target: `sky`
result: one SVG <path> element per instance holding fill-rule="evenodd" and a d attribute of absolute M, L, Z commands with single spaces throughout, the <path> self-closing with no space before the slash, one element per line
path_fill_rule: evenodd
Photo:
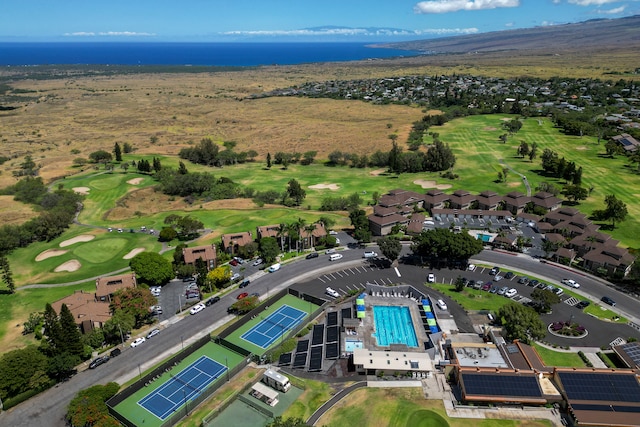
<path fill-rule="evenodd" d="M 402 41 L 562 24 L 605 18 L 617 18 L 640 14 L 640 0 L 402 0 L 110 0 L 6 0 L 0 10 L 0 42 L 80 41 L 230 42 L 245 41 L 364 41 L 379 42 Z"/>

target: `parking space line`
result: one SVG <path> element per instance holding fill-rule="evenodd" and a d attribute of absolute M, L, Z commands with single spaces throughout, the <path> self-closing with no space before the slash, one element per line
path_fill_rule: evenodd
<path fill-rule="evenodd" d="M 327 283 L 321 278 L 323 277 L 318 277 L 318 281 L 319 280 L 323 283 Z"/>
<path fill-rule="evenodd" d="M 335 271 L 337 272 L 333 272 L 341 278 L 344 277 L 339 273 L 341 272 Z"/>

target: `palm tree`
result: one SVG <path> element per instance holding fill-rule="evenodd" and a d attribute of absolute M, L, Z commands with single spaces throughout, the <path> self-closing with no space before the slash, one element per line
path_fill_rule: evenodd
<path fill-rule="evenodd" d="M 281 223 L 278 225 L 276 237 L 278 237 L 280 241 L 281 248 L 281 252 L 284 252 L 284 238 L 287 233 L 287 224 L 283 223 Z"/>
<path fill-rule="evenodd" d="M 296 251 L 299 252 L 299 244 L 301 243 L 302 239 L 302 232 L 305 228 L 306 226 L 306 220 L 302 219 L 303 218 L 298 218 L 297 222 L 295 224 L 298 237 L 296 243 Z"/>
<path fill-rule="evenodd" d="M 303 228 L 306 233 L 308 238 L 309 246 L 314 246 L 313 243 L 313 233 L 316 229 L 316 223 L 312 223 Z M 306 250 L 306 247 L 302 248 Z"/>

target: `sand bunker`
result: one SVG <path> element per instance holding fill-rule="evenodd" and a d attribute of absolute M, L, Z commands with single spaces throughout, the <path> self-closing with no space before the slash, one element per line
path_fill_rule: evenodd
<path fill-rule="evenodd" d="M 88 195 L 90 190 L 90 188 L 88 187 L 75 187 L 71 189 L 75 192 L 75 193 L 83 195 Z"/>
<path fill-rule="evenodd" d="M 314 189 L 323 189 L 338 190 L 339 188 L 340 187 L 336 184 L 317 184 L 315 185 L 309 186 L 309 188 Z"/>
<path fill-rule="evenodd" d="M 35 261 L 37 262 L 53 257 L 59 256 L 64 254 L 67 253 L 67 250 L 50 249 L 40 253 L 40 254 L 36 256 Z"/>
<path fill-rule="evenodd" d="M 135 179 L 128 180 L 127 183 L 133 185 L 137 185 L 141 183 L 143 179 L 144 178 L 133 178 Z"/>
<path fill-rule="evenodd" d="M 64 247 L 72 245 L 79 242 L 87 242 L 92 240 L 96 237 L 93 235 L 80 235 L 70 239 L 66 240 L 60 243 L 59 245 L 60 247 Z"/>
<path fill-rule="evenodd" d="M 124 254 L 123 259 L 130 259 L 134 257 L 138 254 L 145 251 L 145 248 L 135 248 L 125 255 Z"/>
<path fill-rule="evenodd" d="M 378 169 L 373 171 L 372 172 L 371 170 L 370 175 L 375 176 L 377 176 L 381 174 L 386 172 L 386 169 Z"/>
<path fill-rule="evenodd" d="M 587 150 L 587 147 L 585 146 L 578 146 L 574 148 L 577 150 L 582 151 Z"/>
<path fill-rule="evenodd" d="M 495 131 L 498 129 L 494 127 L 486 126 L 488 127 L 484 127 L 483 130 L 488 131 Z"/>
<path fill-rule="evenodd" d="M 434 188 L 442 190 L 451 188 L 453 186 L 450 184 L 437 184 L 437 182 L 432 180 L 415 180 L 413 183 L 420 186 L 425 189 L 428 188 Z"/>
<path fill-rule="evenodd" d="M 62 272 L 64 271 L 69 272 L 73 272 L 78 270 L 81 266 L 80 262 L 77 260 L 71 260 L 62 264 L 55 269 L 54 272 Z"/>

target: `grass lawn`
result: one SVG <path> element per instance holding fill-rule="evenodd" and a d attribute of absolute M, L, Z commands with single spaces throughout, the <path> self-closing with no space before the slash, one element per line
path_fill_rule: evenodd
<path fill-rule="evenodd" d="M 297 417 L 306 420 L 323 404 L 331 398 L 335 391 L 327 384 L 323 382 L 289 376 L 292 385 L 304 389 L 303 393 L 282 415 L 283 419 Z"/>
<path fill-rule="evenodd" d="M 364 426 L 421 427 L 464 427 L 470 425 L 481 427 L 493 427 L 524 426 L 531 427 L 551 426 L 550 421 L 485 419 L 461 419 L 448 417 L 441 401 L 437 400 L 426 400 L 421 389 L 409 388 L 365 388 L 354 391 L 330 410 L 319 420 L 318 424 L 329 427 L 338 426 Z"/>
<path fill-rule="evenodd" d="M 533 343 L 533 346 L 546 366 L 569 367 L 585 367 L 586 365 L 577 353 L 567 352 L 562 352 L 551 350 L 545 347 L 540 346 L 539 344 Z"/>
<path fill-rule="evenodd" d="M 467 287 L 466 286 L 462 292 L 456 292 L 454 286 L 450 285 L 432 283 L 427 286 L 434 289 L 435 289 L 449 297 L 460 304 L 463 307 L 468 310 L 485 310 L 498 311 L 502 306 L 511 301 L 510 299 L 485 291 L 472 289 Z"/>
<path fill-rule="evenodd" d="M 585 308 L 584 312 L 600 319 L 612 322 L 626 324 L 628 320 L 625 318 L 610 310 L 604 306 L 599 304 L 592 304 Z"/>

